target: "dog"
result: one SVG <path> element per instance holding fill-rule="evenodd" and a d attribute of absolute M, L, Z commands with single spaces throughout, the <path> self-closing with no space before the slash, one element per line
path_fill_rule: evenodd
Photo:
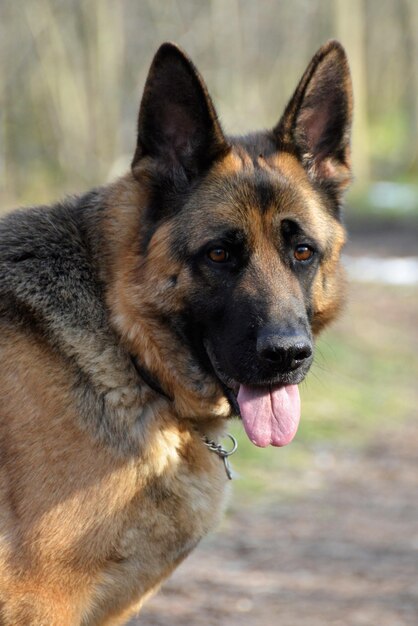
<path fill-rule="evenodd" d="M 340 43 L 331 40 L 314 55 L 276 127 L 237 138 L 225 136 L 202 78 L 188 57 L 175 44 L 163 43 L 153 59 L 140 105 L 136 149 L 129 173 L 110 184 L 50 206 L 39 206 L 8 213 L 0 223 L 0 623 L 4 626 L 87 626 L 124 624 L 221 517 L 228 483 L 227 453 L 222 443 L 228 419 L 236 415 L 255 446 L 284 446 L 295 436 L 300 414 L 298 387 L 312 364 L 314 336 L 337 315 L 344 297 L 344 277 L 338 261 L 346 237 L 341 215 L 343 193 L 351 179 L 350 148 L 352 93 L 347 57 Z"/>

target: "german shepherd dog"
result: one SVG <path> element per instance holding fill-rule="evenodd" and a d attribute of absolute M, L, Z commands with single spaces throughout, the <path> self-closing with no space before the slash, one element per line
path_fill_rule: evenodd
<path fill-rule="evenodd" d="M 0 622 L 2 626 L 86 626 L 123 624 L 219 520 L 228 481 L 219 445 L 229 417 L 240 416 L 248 436 L 257 447 L 286 445 L 296 433 L 300 412 L 298 388 L 313 360 L 313 337 L 338 313 L 344 280 L 338 261 L 345 236 L 340 213 L 343 191 L 350 180 L 349 140 L 352 104 L 350 76 L 345 54 L 340 44 L 331 40 L 313 58 L 276 127 L 236 138 L 225 136 L 201 76 L 186 55 L 172 43 L 162 44 L 151 65 L 139 112 L 137 145 L 130 172 L 116 182 L 51 206 L 39 206 L 10 213 L 0 223 Z"/>

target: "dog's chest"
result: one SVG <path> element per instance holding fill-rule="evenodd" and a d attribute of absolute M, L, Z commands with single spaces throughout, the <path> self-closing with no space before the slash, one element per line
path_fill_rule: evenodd
<path fill-rule="evenodd" d="M 116 603 L 122 609 L 145 596 L 158 586 L 198 543 L 204 535 L 216 525 L 223 510 L 228 481 L 222 460 L 215 454 L 203 448 L 203 467 L 191 468 L 186 459 L 171 459 L 173 466 L 166 468 L 162 475 L 155 475 L 132 501 L 127 512 L 126 521 L 118 537 L 111 555 L 100 575 L 100 581 L 96 587 L 94 596 L 102 599 L 101 608 L 103 612 L 100 617 L 106 614 L 106 607 L 114 609 Z M 89 624 L 96 624 L 95 616 Z"/>
<path fill-rule="evenodd" d="M 134 507 L 131 520 L 121 538 L 118 548 L 121 557 L 137 559 L 139 566 L 144 558 L 143 546 L 147 544 L 147 559 L 149 563 L 146 568 L 148 572 L 154 561 L 157 570 L 162 565 L 169 565 L 188 553 L 196 544 L 217 522 L 222 511 L 226 484 L 227 480 L 222 462 L 215 457 L 216 472 L 204 475 L 196 475 L 183 471 L 179 471 L 175 482 L 156 479 L 145 491 Z"/>

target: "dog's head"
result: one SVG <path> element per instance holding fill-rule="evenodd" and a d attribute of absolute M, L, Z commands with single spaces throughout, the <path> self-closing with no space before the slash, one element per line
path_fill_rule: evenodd
<path fill-rule="evenodd" d="M 158 320 L 158 331 L 169 328 L 205 375 L 237 395 L 244 423 L 252 440 L 259 445 L 286 443 L 293 436 L 298 420 L 298 395 L 296 385 L 304 378 L 313 360 L 313 336 L 334 317 L 340 306 L 343 283 L 338 258 L 345 238 L 340 216 L 341 195 L 350 180 L 349 140 L 352 103 L 350 75 L 345 54 L 339 43 L 330 41 L 315 54 L 278 124 L 271 130 L 242 137 L 225 137 L 201 76 L 186 55 L 172 44 L 164 44 L 155 55 L 145 87 L 139 115 L 137 148 L 132 165 L 132 174 L 146 192 L 146 208 L 142 211 L 139 236 L 141 285 L 141 316 L 146 310 Z"/>

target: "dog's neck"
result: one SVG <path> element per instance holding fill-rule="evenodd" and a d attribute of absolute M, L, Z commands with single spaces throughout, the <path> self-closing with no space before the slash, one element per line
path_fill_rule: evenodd
<path fill-rule="evenodd" d="M 106 250 L 106 265 L 101 271 L 106 272 L 104 283 L 109 285 L 106 295 L 106 300 L 112 324 L 130 354 L 135 358 L 150 388 L 158 387 L 160 395 L 171 399 L 171 410 L 179 417 L 197 421 L 222 420 L 231 416 L 231 406 L 219 381 L 199 365 L 189 349 L 166 320 L 175 317 L 178 312 L 176 285 L 172 283 L 172 275 L 179 271 L 174 260 L 170 265 L 170 274 L 165 275 L 163 268 L 167 265 L 166 260 L 170 255 L 164 225 L 160 226 L 151 246 L 145 255 L 141 253 L 138 239 L 143 221 L 147 199 L 145 190 L 128 174 L 106 190 L 102 223 L 103 244 Z"/>
<path fill-rule="evenodd" d="M 236 452 L 238 446 L 237 441 L 234 436 L 228 433 L 226 436 L 230 439 L 231 446 L 228 449 L 222 446 L 222 444 L 217 441 L 210 439 L 206 434 L 200 434 L 203 443 L 210 451 L 215 453 L 222 460 L 224 464 L 226 474 L 229 480 L 231 480 L 233 476 L 229 462 L 229 457 Z M 137 357 L 131 355 L 132 362 L 139 376 L 148 386 L 153 391 L 157 394 L 172 402 L 173 400 L 162 388 L 158 381 L 145 367 L 141 365 Z M 234 398 L 234 402 L 236 405 L 236 401 Z"/>

